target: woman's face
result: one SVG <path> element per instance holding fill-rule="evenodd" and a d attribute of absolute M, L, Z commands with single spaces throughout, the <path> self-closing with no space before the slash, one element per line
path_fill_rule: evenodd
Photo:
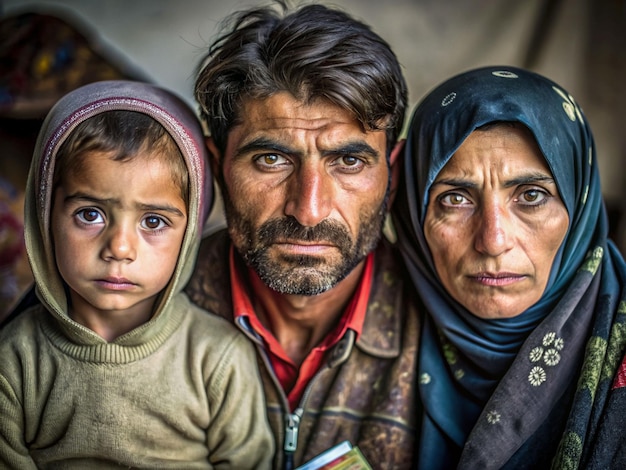
<path fill-rule="evenodd" d="M 568 230 L 569 218 L 566 208 L 559 195 L 555 181 L 533 137 L 525 127 L 502 124 L 487 129 L 474 131 L 464 142 L 438 175 L 430 189 L 428 205 L 424 225 L 424 232 L 439 277 L 447 292 L 474 315 L 485 319 L 508 318 L 519 315 L 538 301 L 545 290 L 555 256 Z"/>

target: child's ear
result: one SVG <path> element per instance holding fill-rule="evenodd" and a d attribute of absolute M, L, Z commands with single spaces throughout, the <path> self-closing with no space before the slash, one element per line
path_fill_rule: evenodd
<path fill-rule="evenodd" d="M 205 143 L 209 153 L 210 164 L 212 173 L 214 176 L 218 174 L 219 168 L 219 163 L 221 156 L 219 151 L 216 146 L 212 137 L 208 136 L 209 137 L 205 137 Z"/>
<path fill-rule="evenodd" d="M 399 182 L 400 173 L 402 165 L 402 160 L 401 156 L 404 149 L 405 139 L 402 139 L 397 142 L 395 146 L 392 150 L 390 156 L 390 163 L 391 179 L 390 188 L 388 208 L 394 201 L 397 190 Z"/>

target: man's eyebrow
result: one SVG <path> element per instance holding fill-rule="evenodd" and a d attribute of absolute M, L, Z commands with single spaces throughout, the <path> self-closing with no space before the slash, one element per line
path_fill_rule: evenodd
<path fill-rule="evenodd" d="M 241 147 L 235 152 L 235 157 L 255 151 L 274 151 L 288 155 L 292 155 L 295 157 L 301 157 L 302 153 L 294 149 L 275 140 L 262 137 L 252 140 Z M 363 155 L 378 160 L 381 154 L 371 146 L 364 142 L 357 141 L 346 143 L 334 148 L 326 149 L 322 150 L 322 156 L 335 155 Z"/>
<path fill-rule="evenodd" d="M 76 200 L 97 205 L 107 205 L 111 206 L 120 205 L 120 200 L 116 198 L 98 198 L 88 194 L 80 192 L 67 195 L 64 199 L 65 202 Z M 138 203 L 135 207 L 143 211 L 153 212 L 155 211 L 168 212 L 183 218 L 185 214 L 176 207 L 169 204 L 152 204 Z"/>
<path fill-rule="evenodd" d="M 236 150 L 235 157 L 237 157 L 255 151 L 274 151 L 285 154 L 298 156 L 296 155 L 300 154 L 293 149 L 275 140 L 263 137 L 259 137 L 252 140 Z"/>
<path fill-rule="evenodd" d="M 538 172 L 524 175 L 508 180 L 504 183 L 503 187 L 512 187 L 520 185 L 527 185 L 539 183 L 555 184 L 555 181 L 553 177 L 544 173 Z M 460 178 L 444 178 L 438 179 L 433 182 L 432 186 L 439 185 L 446 185 L 463 188 L 470 189 L 478 188 L 478 184 L 466 179 Z"/>
<path fill-rule="evenodd" d="M 367 156 L 376 160 L 380 159 L 380 153 L 368 144 L 364 142 L 356 141 L 358 142 L 349 142 L 340 146 L 336 148 L 324 150 L 322 155 L 358 155 Z"/>

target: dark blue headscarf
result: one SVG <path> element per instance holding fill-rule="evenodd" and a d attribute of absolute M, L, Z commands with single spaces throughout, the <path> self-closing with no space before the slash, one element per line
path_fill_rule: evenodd
<path fill-rule="evenodd" d="M 426 310 L 420 349 L 420 392 L 422 397 L 423 417 L 420 451 L 422 468 L 451 468 L 459 461 L 475 468 L 500 468 L 533 435 L 564 396 L 565 391 L 575 386 L 588 338 L 598 316 L 614 318 L 621 295 L 620 279 L 625 261 L 607 238 L 608 224 L 602 197 L 593 136 L 581 109 L 569 93 L 545 77 L 518 68 L 501 66 L 477 69 L 455 76 L 430 92 L 414 111 L 407 136 L 400 187 L 392 212 L 400 247 L 407 261 L 407 267 Z M 535 305 L 514 318 L 489 320 L 476 317 L 451 298 L 439 281 L 422 229 L 428 205 L 430 187 L 439 173 L 466 138 L 478 127 L 497 121 L 522 123 L 532 132 L 551 171 L 569 215 L 568 231 L 553 263 L 550 278 L 543 296 Z M 603 293 L 611 297 L 608 305 L 597 302 Z"/>

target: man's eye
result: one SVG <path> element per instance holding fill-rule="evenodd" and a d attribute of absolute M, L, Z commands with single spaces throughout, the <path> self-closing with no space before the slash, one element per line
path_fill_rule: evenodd
<path fill-rule="evenodd" d="M 103 219 L 102 214 L 98 210 L 91 208 L 85 208 L 87 209 L 82 209 L 77 212 L 76 215 L 81 222 L 88 224 L 102 223 Z"/>
<path fill-rule="evenodd" d="M 268 165 L 272 165 L 276 163 L 278 160 L 278 156 L 276 155 L 270 154 L 272 155 L 265 155 L 261 157 L 263 162 L 264 163 Z"/>
<path fill-rule="evenodd" d="M 277 167 L 281 167 L 289 162 L 285 157 L 278 154 L 271 153 L 260 155 L 254 159 L 257 165 L 264 168 Z"/>
<path fill-rule="evenodd" d="M 357 165 L 360 161 L 361 160 L 357 158 L 352 156 L 343 156 L 342 159 L 343 163 L 348 166 L 353 166 Z"/>
<path fill-rule="evenodd" d="M 341 170 L 348 173 L 358 173 L 364 168 L 365 164 L 364 160 L 360 158 L 350 155 L 342 155 L 333 162 L 333 165 L 337 166 Z"/>

